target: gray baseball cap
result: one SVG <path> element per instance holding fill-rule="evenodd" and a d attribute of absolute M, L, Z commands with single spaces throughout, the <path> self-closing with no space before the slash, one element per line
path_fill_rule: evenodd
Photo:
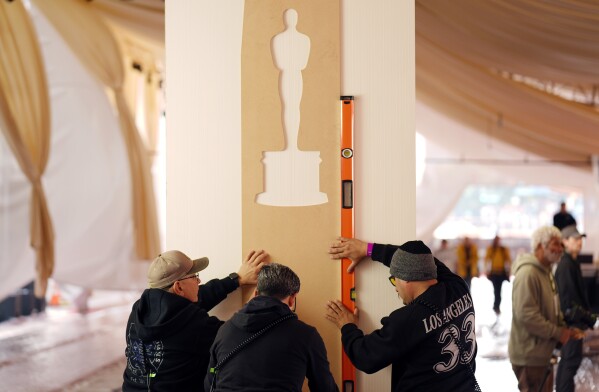
<path fill-rule="evenodd" d="M 193 275 L 203 270 L 208 266 L 209 262 L 208 258 L 204 257 L 193 260 L 182 252 L 175 250 L 171 250 L 162 253 L 156 257 L 150 266 L 147 274 L 149 287 L 152 288 L 166 288 L 170 286 L 176 281 Z"/>
<path fill-rule="evenodd" d="M 582 237 L 586 237 L 586 234 L 581 234 L 577 229 L 576 225 L 569 225 L 562 229 L 561 234 L 562 234 L 562 238 L 566 239 L 570 237 L 578 238 Z"/>

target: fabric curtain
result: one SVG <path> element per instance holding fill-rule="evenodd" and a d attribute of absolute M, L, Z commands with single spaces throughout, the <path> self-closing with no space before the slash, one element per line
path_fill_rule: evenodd
<path fill-rule="evenodd" d="M 124 95 L 124 72 L 123 60 L 116 40 L 110 30 L 90 7 L 90 3 L 79 0 L 57 0 L 50 2 L 43 0 L 34 0 L 35 5 L 40 9 L 61 34 L 67 43 L 82 62 L 102 83 L 113 91 L 122 131 L 129 159 L 131 175 L 134 231 L 136 255 L 142 259 L 151 259 L 159 253 L 159 237 L 157 223 L 157 214 L 149 160 L 147 154 Z"/>
<path fill-rule="evenodd" d="M 137 60 L 137 56 L 134 60 L 126 61 L 125 65 L 132 65 L 126 71 L 126 84 L 124 89 L 126 100 L 134 115 L 139 131 L 142 133 L 150 160 L 152 163 L 156 153 L 158 138 L 159 115 L 158 100 L 158 95 L 160 92 L 159 79 L 160 75 L 154 70 L 152 58 L 147 64 Z M 132 63 L 139 65 L 139 69 L 133 69 Z M 140 113 L 143 117 L 143 122 L 139 122 Z"/>
<path fill-rule="evenodd" d="M 129 58 L 125 58 L 125 84 L 123 88 L 126 100 L 135 118 L 137 118 L 137 114 L 138 102 L 140 98 L 141 85 L 143 76 L 143 73 L 133 68 L 133 61 Z"/>
<path fill-rule="evenodd" d="M 590 2 L 574 2 L 558 1 L 538 2 L 514 0 L 496 1 L 458 0 L 449 2 L 442 0 L 416 0 L 416 28 L 417 96 L 418 100 L 478 131 L 543 157 L 555 160 L 586 162 L 585 170 L 590 170 L 590 156 L 599 151 L 599 140 L 596 135 L 599 124 L 599 112 L 595 103 L 599 74 L 597 47 L 599 40 L 599 4 Z M 587 103 L 574 100 L 574 95 L 586 95 Z M 534 83 L 544 88 L 532 87 Z M 529 84 L 522 83 L 526 77 Z"/>
<path fill-rule="evenodd" d="M 534 76 L 541 80 L 584 85 L 595 85 L 599 79 L 599 69 L 597 65 L 597 39 L 599 32 L 599 3 L 594 1 L 569 1 L 559 0 L 537 1 L 508 0 L 496 1 L 462 0 L 416 0 L 416 28 L 418 34 L 459 55 L 462 61 L 480 65 L 488 69 L 499 69 L 524 75 Z"/>
<path fill-rule="evenodd" d="M 144 91 L 144 96 L 145 122 L 148 148 L 152 160 L 155 156 L 158 142 L 158 134 L 159 116 L 160 112 L 158 106 L 158 94 L 160 93 L 159 76 L 154 69 L 148 69 L 145 76 Z"/>
<path fill-rule="evenodd" d="M 159 102 L 161 71 L 163 67 L 165 32 L 165 2 L 161 0 L 140 0 L 133 2 L 117 2 L 110 0 L 94 0 L 91 4 L 123 39 L 125 51 L 135 60 L 142 64 L 142 69 L 145 79 L 143 90 L 145 133 L 148 150 L 151 158 L 155 157 L 158 140 L 158 125 L 162 108 Z"/>
<path fill-rule="evenodd" d="M 151 47 L 164 52 L 165 32 L 165 2 L 162 0 L 149 0 L 130 2 L 107 0 L 95 0 L 89 3 L 92 8 L 100 12 L 103 17 L 113 25 L 117 26 L 121 29 L 125 30 L 133 36 L 144 40 L 147 47 Z"/>
<path fill-rule="evenodd" d="M 21 1 L 0 1 L 0 127 L 21 169 L 31 183 L 30 226 L 30 242 L 36 253 L 36 270 L 35 293 L 36 297 L 43 297 L 46 291 L 48 278 L 52 275 L 54 267 L 54 235 L 52 222 L 45 195 L 42 179 L 49 157 L 50 135 L 50 115 L 48 89 L 43 61 L 35 32 L 29 16 Z"/>

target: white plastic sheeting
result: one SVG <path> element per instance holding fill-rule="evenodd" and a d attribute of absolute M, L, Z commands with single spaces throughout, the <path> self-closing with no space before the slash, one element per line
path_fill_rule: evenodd
<path fill-rule="evenodd" d="M 599 183 L 595 174 L 587 169 L 580 169 L 563 165 L 558 163 L 538 165 L 524 163 L 527 158 L 529 162 L 542 161 L 542 158 L 501 142 L 488 135 L 474 131 L 418 102 L 416 108 L 416 121 L 418 130 L 427 140 L 427 158 L 444 158 L 455 159 L 455 163 L 433 164 L 426 166 L 421 184 L 417 188 L 417 237 L 431 244 L 433 237 L 433 232 L 443 221 L 458 201 L 464 189 L 470 184 L 487 185 L 543 185 L 555 187 L 576 187 L 584 196 L 584 229 L 587 235 L 583 248 L 584 253 L 599 254 L 599 222 L 595 218 L 599 212 Z M 499 164 L 493 165 L 471 163 L 476 160 L 496 160 Z M 501 160 L 510 161 L 510 165 L 502 165 Z M 520 164 L 511 164 L 518 160 L 522 160 Z M 541 224 L 553 224 L 549 220 Z M 456 233 L 459 237 L 465 233 Z M 463 158 L 463 163 L 458 162 Z"/>
<path fill-rule="evenodd" d="M 146 262 L 136 260 L 133 252 L 129 174 L 126 155 L 116 116 L 101 86 L 85 70 L 51 25 L 33 8 L 32 13 L 45 59 L 51 98 L 52 122 L 52 141 L 49 164 L 43 180 L 56 234 L 56 263 L 54 280 L 92 288 L 130 289 L 145 287 Z M 585 252 L 599 253 L 599 223 L 594 218 L 599 210 L 598 173 L 557 165 L 543 166 L 499 166 L 464 164 L 437 164 L 427 166 L 422 182 L 417 189 L 417 237 L 430 243 L 434 229 L 443 221 L 468 185 L 479 184 L 495 185 L 524 183 L 528 184 L 577 187 L 585 194 L 585 230 L 588 236 L 584 246 Z M 29 245 L 29 210 L 30 186 L 18 167 L 4 139 L 0 135 L 0 272 L 0 299 L 34 278 L 34 254 Z M 436 112 L 420 102 L 416 111 L 418 130 L 428 139 L 428 157 L 504 159 L 537 158 L 531 154 L 505 144 L 483 133 L 476 132 Z M 362 218 L 359 232 L 366 233 L 368 221 Z M 362 211 L 373 206 L 364 197 Z"/>
<path fill-rule="evenodd" d="M 41 14 L 32 7 L 31 14 L 38 34 L 47 72 L 51 105 L 52 132 L 49 163 L 43 179 L 55 231 L 55 269 L 53 277 L 56 281 L 70 283 L 90 288 L 119 289 L 144 288 L 147 263 L 134 259 L 129 170 L 124 144 L 116 115 L 101 85 L 91 77 L 55 30 Z M 0 299 L 34 278 L 34 253 L 29 244 L 29 214 L 30 188 L 4 138 L 0 135 L 0 272 Z"/>

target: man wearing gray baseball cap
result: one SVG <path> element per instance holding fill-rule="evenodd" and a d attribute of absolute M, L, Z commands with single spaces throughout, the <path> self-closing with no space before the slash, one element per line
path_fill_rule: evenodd
<path fill-rule="evenodd" d="M 179 391 L 202 390 L 209 359 L 209 351 L 218 330 L 224 322 L 213 316 L 209 316 L 207 312 L 223 300 L 240 286 L 256 284 L 258 274 L 267 261 L 268 254 L 262 250 L 258 251 L 251 251 L 237 272 L 223 279 L 214 279 L 201 286 L 198 274 L 210 264 L 208 258 L 192 259 L 182 252 L 175 250 L 160 253 L 150 265 L 147 276 L 149 288 L 144 291 L 140 299 L 134 303 L 127 325 L 126 334 L 126 349 L 127 365 L 124 372 L 123 391 Z"/>
<path fill-rule="evenodd" d="M 431 391 L 436 390 L 464 392 L 481 391 L 474 375 L 476 354 L 475 313 L 469 288 L 464 280 L 452 272 L 440 261 L 434 258 L 429 248 L 421 241 L 409 241 L 400 246 L 368 243 L 356 239 L 340 238 L 328 249 L 332 259 L 349 258 L 352 262 L 347 272 L 352 272 L 361 261 L 368 257 L 387 266 L 391 274 L 389 280 L 405 305 L 381 320 L 382 327 L 366 335 L 358 327 L 358 309 L 353 314 L 338 300 L 327 302 L 325 317 L 341 330 L 344 351 L 357 369 L 372 374 L 392 364 L 391 391 Z"/>
<path fill-rule="evenodd" d="M 591 312 L 591 308 L 583 277 L 580 263 L 578 257 L 581 251 L 585 234 L 581 234 L 575 225 L 568 225 L 561 230 L 562 240 L 564 251 L 555 271 L 555 281 L 559 293 L 560 305 L 567 326 L 578 328 L 583 331 L 594 327 L 596 319 Z M 571 339 L 561 346 L 561 355 L 557 371 L 555 384 L 557 392 L 575 392 L 575 387 L 574 379 L 583 357 L 583 340 Z"/>

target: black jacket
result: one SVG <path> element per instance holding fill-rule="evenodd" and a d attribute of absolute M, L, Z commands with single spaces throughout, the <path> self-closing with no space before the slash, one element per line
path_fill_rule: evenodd
<path fill-rule="evenodd" d="M 559 294 L 561 310 L 564 314 L 566 322 L 569 326 L 574 326 L 584 330 L 592 327 L 581 321 L 579 317 L 573 316 L 579 314 L 580 309 L 590 313 L 590 306 L 583 279 L 580 264 L 577 260 L 573 259 L 569 253 L 564 252 L 563 256 L 557 266 L 555 273 L 555 280 Z M 575 313 L 577 307 L 579 311 Z"/>
<path fill-rule="evenodd" d="M 202 385 L 208 362 L 210 347 L 222 322 L 215 317 L 208 316 L 207 312 L 224 299 L 227 295 L 238 287 L 238 283 L 230 278 L 212 280 L 199 288 L 199 300 L 196 304 L 187 299 L 160 289 L 146 289 L 139 300 L 134 303 L 127 325 L 126 334 L 126 348 L 127 366 L 124 373 L 123 391 L 202 391 Z"/>
<path fill-rule="evenodd" d="M 436 259 L 438 283 L 430 287 L 412 302 L 397 310 L 381 320 L 382 327 L 366 335 L 354 324 L 347 324 L 342 327 L 342 342 L 346 353 L 356 368 L 367 373 L 374 373 L 392 364 L 391 391 L 436 391 L 475 391 L 473 372 L 475 368 L 476 345 L 474 308 L 468 287 L 460 277 L 452 273 L 443 263 Z M 372 259 L 388 266 L 397 246 L 375 244 L 373 248 Z M 456 339 L 460 342 L 461 349 L 457 346 Z"/>
<path fill-rule="evenodd" d="M 323 341 L 316 329 L 293 317 L 272 328 L 242 349 L 234 356 L 218 371 L 216 391 L 272 392 L 289 391 L 301 391 L 304 380 L 307 376 L 311 391 L 339 391 L 330 372 L 326 349 Z M 272 322 L 292 313 L 288 306 L 274 297 L 259 296 L 254 298 L 221 327 L 210 351 L 210 367 L 213 367 L 243 341 Z M 209 371 L 204 384 L 205 391 L 209 391 L 213 376 Z"/>
<path fill-rule="evenodd" d="M 566 212 L 562 213 L 563 212 L 557 212 L 553 217 L 553 225 L 559 229 L 560 230 L 561 230 L 566 227 L 572 225 L 576 225 L 576 221 L 575 219 L 570 213 Z"/>

